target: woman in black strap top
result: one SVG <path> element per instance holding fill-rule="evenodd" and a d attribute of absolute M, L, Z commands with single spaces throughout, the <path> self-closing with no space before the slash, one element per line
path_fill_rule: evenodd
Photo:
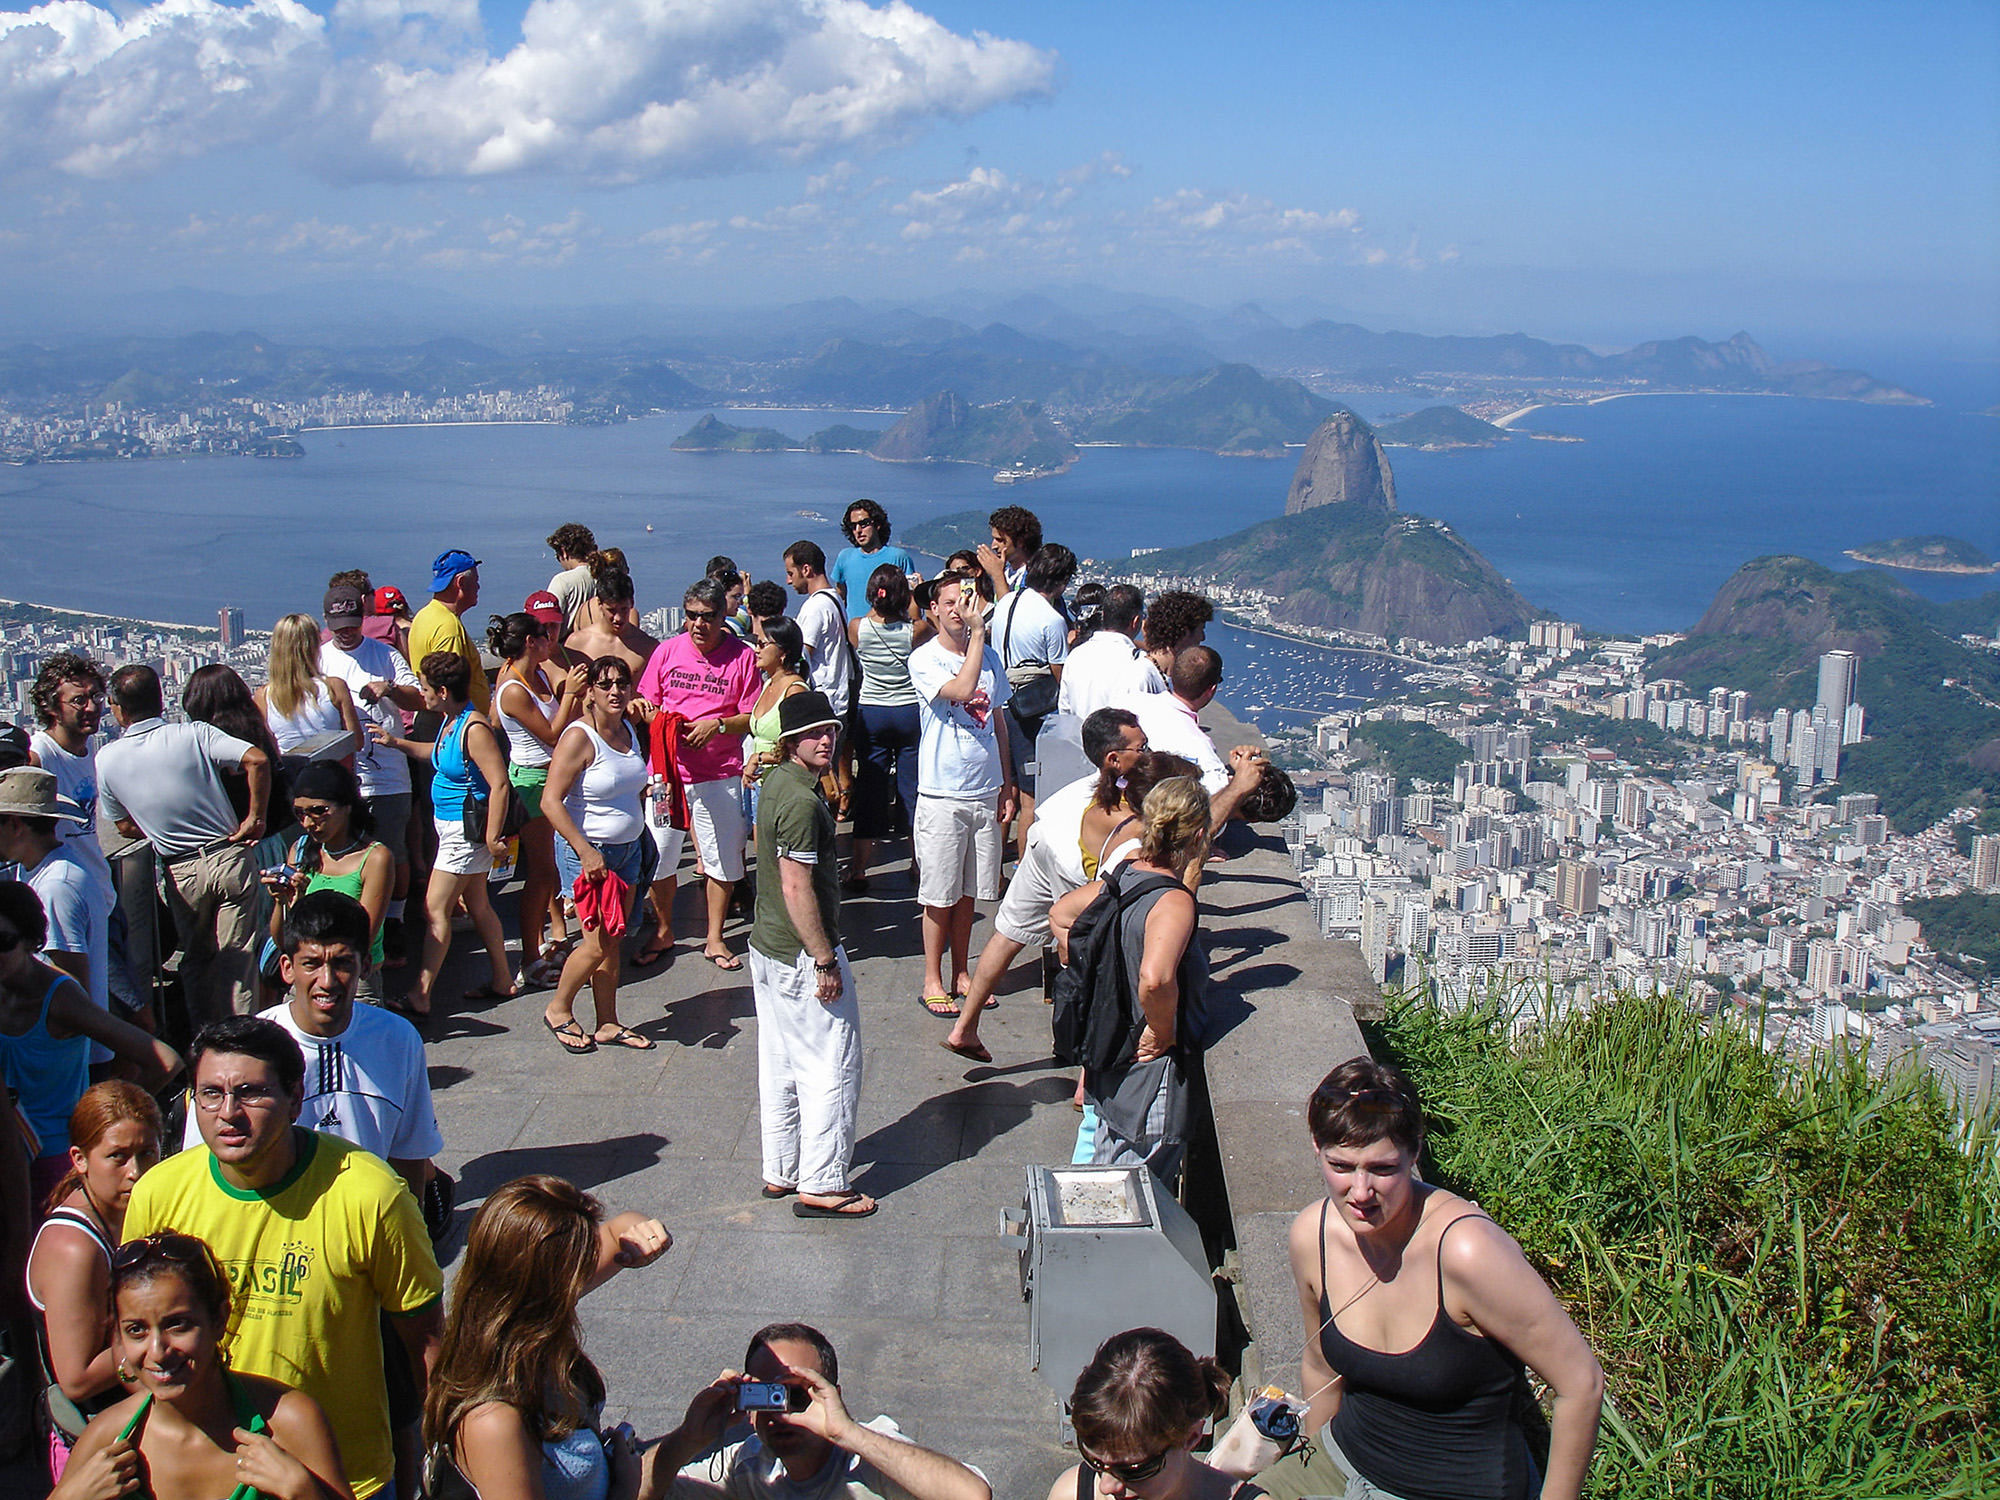
<path fill-rule="evenodd" d="M 113 1339 L 120 1381 L 134 1393 L 92 1419 L 49 1500 L 352 1500 L 327 1418 L 315 1400 L 275 1379 L 232 1373 L 219 1347 L 228 1316 L 229 1288 L 221 1268 L 204 1241 L 163 1231 L 123 1244 L 114 1252 L 111 1268 Z"/>
<path fill-rule="evenodd" d="M 1341 1064 L 1317 1087 L 1308 1104 L 1308 1123 L 1329 1197 L 1299 1214 L 1290 1234 L 1290 1256 L 1307 1331 L 1302 1373 L 1311 1401 L 1309 1421 L 1334 1461 L 1351 1477 L 1347 1495 L 1413 1500 L 1571 1500 L 1579 1494 L 1594 1444 L 1603 1393 L 1603 1373 L 1581 1333 L 1509 1236 L 1467 1200 L 1417 1179 L 1425 1122 L 1415 1094 L 1398 1072 L 1364 1057 Z M 1536 1472 L 1517 1413 L 1524 1363 L 1551 1388 L 1554 1398 L 1546 1476 Z"/>
<path fill-rule="evenodd" d="M 1197 1358 L 1173 1336 L 1155 1328 L 1138 1328 L 1107 1338 L 1078 1378 L 1069 1403 L 1077 1448 L 1084 1461 L 1055 1481 L 1047 1500 L 1091 1500 L 1092 1495 L 1140 1500 L 1256 1500 L 1264 1494 L 1256 1485 L 1226 1474 L 1196 1459 L 1190 1450 L 1202 1438 L 1209 1419 L 1223 1412 L 1231 1380 L 1213 1358 Z"/>

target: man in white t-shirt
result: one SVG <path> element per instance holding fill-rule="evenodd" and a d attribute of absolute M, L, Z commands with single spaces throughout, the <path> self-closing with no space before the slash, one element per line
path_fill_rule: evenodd
<path fill-rule="evenodd" d="M 1082 748 L 1094 768 L 1092 772 L 1050 792 L 1043 800 L 1024 853 L 995 915 L 993 933 L 983 948 L 959 1017 L 943 1046 L 978 1063 L 993 1060 L 978 1036 L 980 1016 L 1009 967 L 1026 947 L 1050 944 L 1049 910 L 1058 898 L 1086 884 L 1079 829 L 1104 773 L 1123 777 L 1149 748 L 1136 716 L 1126 709 L 1108 708 L 1095 711 L 1081 725 Z"/>
<path fill-rule="evenodd" d="M 422 1204 L 435 1171 L 430 1160 L 444 1147 L 434 1110 L 423 1040 L 410 1021 L 390 1010 L 355 1002 L 370 943 L 368 914 L 361 904 L 342 892 L 322 889 L 298 898 L 288 910 L 282 930 L 280 972 L 289 992 L 284 1003 L 262 1014 L 285 1029 L 299 1045 L 306 1066 L 298 1125 L 343 1138 L 383 1159 L 402 1177 Z M 199 1145 L 202 1139 L 190 1110 L 185 1145 Z"/>
<path fill-rule="evenodd" d="M 1053 708 L 1053 695 L 1039 713 L 1023 715 L 1023 700 L 1059 688 L 1068 654 L 1069 624 L 1059 604 L 1077 569 L 1077 558 L 1068 547 L 1053 542 L 1040 547 L 1026 563 L 1021 586 L 1003 596 L 991 611 L 989 631 L 1015 695 L 1006 708 L 1012 774 L 1020 794 L 1015 834 L 1023 858 L 1036 812 L 1037 739 L 1044 719 Z"/>
<path fill-rule="evenodd" d="M 58 795 L 56 777 L 47 769 L 25 766 L 0 773 L 0 861 L 16 864 L 43 906 L 48 929 L 43 954 L 51 964 L 74 977 L 97 1007 L 109 1011 L 109 925 L 115 901 L 113 887 L 101 872 L 101 854 L 93 866 L 79 843 L 64 841 L 59 830 L 82 823 L 81 811 Z M 113 1054 L 101 1044 L 92 1042 L 92 1064 L 108 1062 Z"/>
<path fill-rule="evenodd" d="M 825 694 L 844 721 L 851 707 L 851 690 L 854 685 L 852 655 L 846 629 L 847 616 L 838 592 L 826 575 L 826 561 L 823 549 L 809 539 L 793 543 L 785 552 L 786 583 L 802 598 L 795 617 L 806 644 L 811 685 Z"/>
<path fill-rule="evenodd" d="M 424 707 L 420 685 L 408 662 L 392 645 L 364 634 L 366 603 L 358 586 L 338 584 L 328 589 L 323 599 L 323 619 L 330 634 L 320 647 L 320 667 L 327 676 L 346 682 L 359 713 L 394 737 L 404 734 L 400 709 L 416 713 Z M 412 805 L 412 777 L 408 756 L 364 733 L 353 763 L 363 797 L 374 820 L 375 837 L 388 848 L 395 863 L 390 896 L 385 909 L 385 948 L 393 959 L 404 953 L 403 919 L 411 875 L 407 837 Z"/>
<path fill-rule="evenodd" d="M 998 897 L 1002 826 L 1013 813 L 1016 791 L 1008 766 L 1004 706 L 1011 692 L 997 654 L 988 645 L 976 598 L 956 576 L 946 575 L 919 586 L 917 596 L 937 634 L 910 656 L 910 678 L 921 707 L 917 805 L 913 822 L 914 855 L 918 863 L 925 973 L 922 1004 L 936 1016 L 958 1015 L 957 997 L 969 987 L 969 947 L 975 900 Z M 954 982 L 947 987 L 943 967 L 949 947 Z"/>
<path fill-rule="evenodd" d="M 1125 705 L 1135 694 L 1165 692 L 1165 680 L 1137 643 L 1144 616 L 1144 595 L 1138 588 L 1120 583 L 1107 591 L 1102 611 L 1102 628 L 1070 651 L 1061 683 L 1059 711 L 1083 719 L 1098 708 Z"/>
<path fill-rule="evenodd" d="M 575 628 L 577 616 L 586 601 L 592 597 L 594 585 L 588 560 L 598 549 L 591 529 L 578 523 L 566 523 L 557 527 L 546 540 L 555 555 L 561 569 L 550 580 L 548 589 L 556 598 L 563 613 L 562 632 L 565 636 Z"/>

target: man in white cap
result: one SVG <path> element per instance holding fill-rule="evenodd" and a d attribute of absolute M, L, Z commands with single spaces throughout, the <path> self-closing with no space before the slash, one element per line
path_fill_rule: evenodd
<path fill-rule="evenodd" d="M 96 1006 L 109 1012 L 109 929 L 116 894 L 80 846 L 63 838 L 63 828 L 84 824 L 84 815 L 75 803 L 58 795 L 56 775 L 47 769 L 23 766 L 0 773 L 0 861 L 16 863 L 43 906 L 49 929 L 43 957 L 75 979 Z M 112 1054 L 99 1043 L 93 1043 L 92 1064 L 108 1062 Z"/>
<path fill-rule="evenodd" d="M 839 874 L 833 814 L 819 794 L 819 779 L 833 762 L 840 718 L 825 694 L 810 690 L 785 699 L 779 709 L 779 762 L 761 782 L 757 818 L 757 902 L 748 951 L 758 1025 L 760 1114 L 765 1198 L 797 1197 L 792 1211 L 799 1217 L 856 1218 L 875 1213 L 876 1201 L 850 1188 L 848 1173 L 855 1141 L 862 1064 L 857 994 L 839 932 Z"/>

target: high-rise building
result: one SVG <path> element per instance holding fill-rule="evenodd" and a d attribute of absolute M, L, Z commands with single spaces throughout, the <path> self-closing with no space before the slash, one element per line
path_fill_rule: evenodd
<path fill-rule="evenodd" d="M 222 650 L 226 652 L 244 644 L 244 617 L 242 609 L 224 605 L 218 612 L 220 642 Z"/>
<path fill-rule="evenodd" d="M 1859 743 L 1865 735 L 1865 714 L 1863 706 L 1858 703 L 1849 703 L 1842 720 L 1842 745 L 1849 745 Z"/>
<path fill-rule="evenodd" d="M 1829 719 L 1837 726 L 1843 725 L 1849 704 L 1853 702 L 1856 658 L 1851 651 L 1838 650 L 1824 653 L 1819 660 L 1818 692 L 1816 706 L 1827 710 Z"/>
<path fill-rule="evenodd" d="M 1973 841 L 1972 854 L 1971 886 L 1974 891 L 1984 893 L 2000 892 L 2000 834 L 1976 836 Z"/>
<path fill-rule="evenodd" d="M 1556 867 L 1556 897 L 1558 905 L 1573 915 L 1588 915 L 1596 912 L 1599 906 L 1600 880 L 1598 868 L 1593 861 L 1561 860 Z"/>
<path fill-rule="evenodd" d="M 1647 821 L 1648 799 L 1646 789 L 1636 781 L 1627 780 L 1618 784 L 1616 811 L 1613 822 L 1621 831 L 1634 832 L 1643 829 Z"/>

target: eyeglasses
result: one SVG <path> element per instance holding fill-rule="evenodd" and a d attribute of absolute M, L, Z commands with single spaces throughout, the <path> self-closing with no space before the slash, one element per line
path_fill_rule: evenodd
<path fill-rule="evenodd" d="M 720 612 L 715 610 L 700 611 L 689 609 L 684 609 L 684 618 L 690 622 L 711 622 L 720 618 Z"/>
<path fill-rule="evenodd" d="M 260 1084 L 246 1084 L 233 1089 L 226 1089 L 213 1085 L 201 1086 L 192 1091 L 197 1108 L 208 1114 L 218 1114 L 231 1102 L 244 1109 L 259 1110 L 274 1107 L 278 1096 L 269 1086 Z"/>
<path fill-rule="evenodd" d="M 111 1255 L 110 1266 L 114 1272 L 128 1271 L 149 1258 L 167 1260 L 190 1266 L 206 1266 L 210 1253 L 204 1242 L 194 1237 L 173 1231 L 160 1231 L 127 1242 L 117 1247 Z"/>
<path fill-rule="evenodd" d="M 1160 1473 L 1172 1451 L 1168 1449 L 1149 1459 L 1131 1463 L 1116 1463 L 1098 1460 L 1078 1449 L 1084 1465 L 1094 1472 L 1112 1477 L 1125 1487 L 1145 1482 Z"/>

